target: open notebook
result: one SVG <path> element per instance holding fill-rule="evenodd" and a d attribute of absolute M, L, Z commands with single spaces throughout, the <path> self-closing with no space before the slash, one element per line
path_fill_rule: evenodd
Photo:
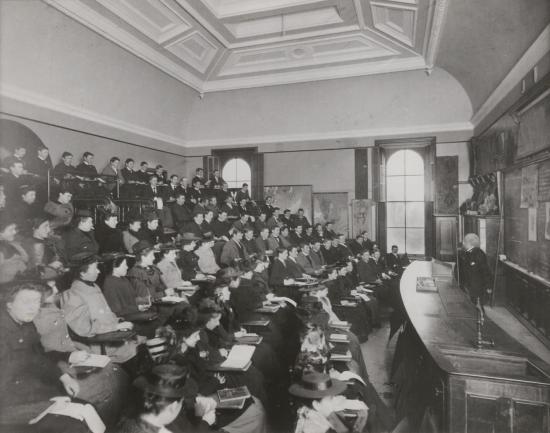
<path fill-rule="evenodd" d="M 227 358 L 220 366 L 224 368 L 239 369 L 245 369 L 250 363 L 255 350 L 255 346 L 244 345 L 240 345 L 238 344 L 233 346 Z"/>

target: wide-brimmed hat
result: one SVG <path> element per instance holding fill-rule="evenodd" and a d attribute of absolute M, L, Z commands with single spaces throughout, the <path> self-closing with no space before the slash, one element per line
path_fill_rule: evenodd
<path fill-rule="evenodd" d="M 289 393 L 297 397 L 309 399 L 320 399 L 326 396 L 333 396 L 341 394 L 346 389 L 347 385 L 346 383 L 332 378 L 326 374 L 314 372 L 310 372 L 303 375 L 300 381 L 291 385 L 289 388 Z"/>
<path fill-rule="evenodd" d="M 176 250 L 176 251 L 180 250 L 180 247 L 174 243 L 172 242 L 168 242 L 160 245 L 159 248 L 161 251 L 165 251 Z"/>
<path fill-rule="evenodd" d="M 81 266 L 90 264 L 96 262 L 101 262 L 100 258 L 94 253 L 90 251 L 80 252 L 75 254 L 69 258 L 69 266 L 73 268 L 77 268 Z"/>
<path fill-rule="evenodd" d="M 69 270 L 63 268 L 57 269 L 50 266 L 44 266 L 40 265 L 26 271 L 15 276 L 15 283 L 32 282 L 41 282 L 43 283 L 56 280 L 66 272 Z"/>
<path fill-rule="evenodd" d="M 194 234 L 195 233 L 189 232 L 183 232 L 181 235 L 181 241 L 183 242 L 198 241 L 202 239 Z"/>
<path fill-rule="evenodd" d="M 104 263 L 111 262 L 123 257 L 131 257 L 133 256 L 120 252 L 106 252 L 108 253 L 104 253 L 99 256 L 99 260 Z"/>
<path fill-rule="evenodd" d="M 148 393 L 163 397 L 172 398 L 182 398 L 185 394 L 185 384 L 188 371 L 185 368 L 178 365 L 168 364 L 162 364 L 154 367 L 149 374 L 138 377 L 133 383 L 134 386 Z"/>
<path fill-rule="evenodd" d="M 149 249 L 154 250 L 154 247 L 149 241 L 145 240 L 141 240 L 137 242 L 132 246 L 132 252 L 133 250 L 134 254 L 139 254 L 145 250 Z"/>

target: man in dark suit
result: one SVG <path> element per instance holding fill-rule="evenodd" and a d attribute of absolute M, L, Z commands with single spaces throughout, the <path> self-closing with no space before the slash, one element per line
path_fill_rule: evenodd
<path fill-rule="evenodd" d="M 176 230 L 180 231 L 187 224 L 192 221 L 193 215 L 191 211 L 188 207 L 185 202 L 186 198 L 184 193 L 180 191 L 176 195 L 176 202 L 172 205 L 171 209 L 173 221 L 175 226 Z"/>
<path fill-rule="evenodd" d="M 79 253 L 84 253 L 97 254 L 99 250 L 99 246 L 95 238 L 93 221 L 91 212 L 87 210 L 80 210 L 77 215 L 77 226 L 67 232 L 64 237 L 66 257 L 70 258 L 73 257 Z"/>
<path fill-rule="evenodd" d="M 201 167 L 196 169 L 196 174 L 193 178 L 192 180 L 192 184 L 194 187 L 197 181 L 198 185 L 199 189 L 200 189 L 204 188 L 206 180 L 205 181 L 204 175 L 204 171 Z"/>
<path fill-rule="evenodd" d="M 300 245 L 306 241 L 303 235 L 303 227 L 301 224 L 297 224 L 294 228 L 290 233 L 289 237 L 292 244 L 299 247 Z"/>
<path fill-rule="evenodd" d="M 325 261 L 328 266 L 333 265 L 338 262 L 338 258 L 336 250 L 333 246 L 333 239 L 330 237 L 326 237 L 323 241 L 323 245 L 321 248 L 321 252 Z"/>
<path fill-rule="evenodd" d="M 308 227 L 310 226 L 310 224 L 307 218 L 304 214 L 304 209 L 300 207 L 297 214 L 292 216 L 291 218 L 293 227 L 300 225 L 302 226 L 304 230 Z"/>
<path fill-rule="evenodd" d="M 235 200 L 240 205 L 242 200 L 245 200 L 245 204 L 251 200 L 250 196 L 247 183 L 243 183 L 241 189 L 237 192 Z"/>
<path fill-rule="evenodd" d="M 276 257 L 273 262 L 271 269 L 270 277 L 269 282 L 271 286 L 278 287 L 284 286 L 285 282 L 289 282 L 292 278 L 286 263 L 288 256 L 288 250 L 284 248 L 277 248 L 276 253 Z"/>
<path fill-rule="evenodd" d="M 183 232 L 192 233 L 198 238 L 203 238 L 202 224 L 204 220 L 204 214 L 198 210 L 193 213 L 193 220 L 186 224 L 181 231 Z"/>
<path fill-rule="evenodd" d="M 265 226 L 259 233 L 258 237 L 254 240 L 256 244 L 256 249 L 258 252 L 260 257 L 267 255 L 272 255 L 273 251 L 270 246 L 268 241 L 269 233 L 269 229 Z"/>
<path fill-rule="evenodd" d="M 292 224 L 293 222 L 291 217 L 291 213 L 290 209 L 285 209 L 283 214 L 280 218 L 281 223 L 285 226 L 289 227 L 289 228 L 293 226 Z"/>
<path fill-rule="evenodd" d="M 288 248 L 288 257 L 286 261 L 286 265 L 290 276 L 295 279 L 298 278 L 308 278 L 304 268 L 297 262 L 298 250 L 298 246 L 292 246 Z"/>
<path fill-rule="evenodd" d="M 335 248 L 337 258 L 339 262 L 343 262 L 348 260 L 353 255 L 346 243 L 346 234 L 338 234 L 336 241 L 333 245 Z"/>
<path fill-rule="evenodd" d="M 217 169 L 215 169 L 212 174 L 208 182 L 208 184 L 209 188 L 219 190 L 221 189 L 224 182 L 223 178 L 220 175 L 220 171 Z"/>
<path fill-rule="evenodd" d="M 364 243 L 364 239 L 362 234 L 358 234 L 352 242 L 351 241 L 349 247 L 354 256 L 356 256 L 361 253 L 366 249 Z"/>
<path fill-rule="evenodd" d="M 391 252 L 386 255 L 385 261 L 388 271 L 395 275 L 400 277 L 404 271 L 404 267 L 410 263 L 406 254 L 403 256 L 398 253 L 398 245 L 392 245 Z"/>
<path fill-rule="evenodd" d="M 273 214 L 275 208 L 273 205 L 273 198 L 270 196 L 266 196 L 265 199 L 265 204 L 262 206 L 262 210 L 264 210 L 266 214 L 266 219 L 269 220 L 269 219 Z"/>
<path fill-rule="evenodd" d="M 258 258 L 262 252 L 259 248 L 254 237 L 254 231 L 251 227 L 247 227 L 244 232 L 244 236 L 242 242 L 246 250 L 248 256 L 255 254 Z"/>
<path fill-rule="evenodd" d="M 228 240 L 230 236 L 229 232 L 233 225 L 227 220 L 227 213 L 225 210 L 221 210 L 218 215 L 216 219 L 212 222 L 211 226 L 215 240 L 222 239 Z"/>

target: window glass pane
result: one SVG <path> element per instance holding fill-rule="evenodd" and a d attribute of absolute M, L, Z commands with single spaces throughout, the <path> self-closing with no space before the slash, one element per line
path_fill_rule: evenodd
<path fill-rule="evenodd" d="M 390 156 L 386 164 L 386 175 L 401 175 L 405 174 L 405 168 L 404 161 L 405 155 L 404 151 L 398 151 Z"/>
<path fill-rule="evenodd" d="M 424 213 L 424 202 L 406 202 L 406 227 L 424 227 L 425 216 Z"/>
<path fill-rule="evenodd" d="M 406 228 L 406 252 L 409 254 L 425 254 L 424 243 L 424 228 Z"/>
<path fill-rule="evenodd" d="M 405 157 L 405 174 L 410 175 L 424 175 L 424 164 L 421 156 L 416 151 L 410 150 L 406 150 Z"/>
<path fill-rule="evenodd" d="M 405 182 L 406 194 L 406 201 L 424 201 L 424 176 L 406 176 Z"/>
<path fill-rule="evenodd" d="M 249 164 L 244 160 L 240 158 L 235 158 L 228 161 L 224 166 L 222 172 L 222 176 L 225 182 L 227 182 L 229 188 L 240 188 L 243 183 L 248 183 L 251 187 L 251 170 Z"/>
<path fill-rule="evenodd" d="M 388 202 L 386 207 L 387 211 L 387 227 L 405 227 L 405 202 Z"/>
<path fill-rule="evenodd" d="M 398 245 L 400 251 L 404 251 L 405 241 L 405 229 L 395 228 L 387 228 L 387 249 L 389 250 L 391 247 L 391 245 Z"/>
<path fill-rule="evenodd" d="M 404 176 L 393 176 L 386 178 L 387 198 L 386 196 L 387 201 L 405 201 L 405 193 Z"/>

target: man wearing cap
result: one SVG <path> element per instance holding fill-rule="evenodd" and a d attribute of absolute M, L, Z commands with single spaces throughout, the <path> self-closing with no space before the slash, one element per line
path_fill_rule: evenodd
<path fill-rule="evenodd" d="M 243 236 L 243 232 L 234 228 L 232 234 L 231 238 L 223 247 L 220 259 L 220 263 L 226 266 L 234 266 L 235 261 L 245 260 L 248 256 L 242 243 Z"/>
<path fill-rule="evenodd" d="M 49 200 L 44 207 L 44 211 L 52 216 L 51 227 L 54 230 L 60 227 L 68 226 L 72 221 L 74 213 L 74 208 L 71 202 L 72 196 L 71 190 L 62 187 L 58 194 L 57 201 Z"/>
<path fill-rule="evenodd" d="M 193 212 L 193 220 L 188 223 L 184 226 L 182 230 L 183 232 L 192 233 L 198 238 L 202 238 L 203 234 L 202 228 L 201 226 L 204 220 L 204 216 L 203 212 L 197 210 Z"/>
<path fill-rule="evenodd" d="M 79 253 L 84 253 L 97 254 L 99 250 L 99 246 L 95 238 L 94 229 L 94 225 L 91 212 L 87 210 L 81 210 L 77 212 L 76 219 L 76 226 L 64 235 L 66 256 L 69 258 Z"/>
<path fill-rule="evenodd" d="M 123 239 L 122 231 L 117 227 L 118 223 L 118 215 L 107 211 L 101 213 L 101 219 L 95 234 L 96 235 L 96 239 L 99 245 L 99 253 L 118 252 L 124 252 L 125 250 Z"/>

